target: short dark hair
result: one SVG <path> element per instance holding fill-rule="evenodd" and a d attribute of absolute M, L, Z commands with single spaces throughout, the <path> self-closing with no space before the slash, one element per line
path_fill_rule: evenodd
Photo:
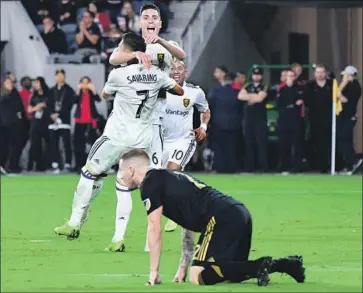
<path fill-rule="evenodd" d="M 150 159 L 148 155 L 144 150 L 140 149 L 133 149 L 125 153 L 121 156 L 121 160 L 126 160 L 134 158 L 139 158 L 146 159 L 144 160 L 150 161 Z"/>
<path fill-rule="evenodd" d="M 79 81 L 80 83 L 83 82 L 84 79 L 86 79 L 90 84 L 91 80 L 89 76 L 84 76 L 82 77 L 81 77 Z"/>
<path fill-rule="evenodd" d="M 218 65 L 217 67 L 216 65 L 216 69 L 220 69 L 222 71 L 227 74 L 229 71 L 226 66 L 222 65 Z"/>
<path fill-rule="evenodd" d="M 94 19 L 96 15 L 94 15 L 96 14 L 89 10 L 86 11 L 82 14 L 84 15 L 85 13 L 89 13 L 92 19 Z"/>
<path fill-rule="evenodd" d="M 57 69 L 55 73 L 56 75 L 60 73 L 64 75 L 65 75 L 65 70 L 63 69 Z"/>
<path fill-rule="evenodd" d="M 144 4 L 143 4 L 140 10 L 140 16 L 143 12 L 144 11 L 149 9 L 156 10 L 158 13 L 160 17 L 161 13 L 160 15 L 160 9 L 155 4 L 151 3 L 146 3 Z"/>
<path fill-rule="evenodd" d="M 141 36 L 131 32 L 124 34 L 123 38 L 122 39 L 122 43 L 125 47 L 126 46 L 134 52 L 138 51 L 145 52 L 146 50 L 146 44 L 144 38 Z"/>
<path fill-rule="evenodd" d="M 315 69 L 319 68 L 323 68 L 323 69 L 327 70 L 327 66 L 325 64 L 319 63 L 320 64 L 316 64 Z"/>

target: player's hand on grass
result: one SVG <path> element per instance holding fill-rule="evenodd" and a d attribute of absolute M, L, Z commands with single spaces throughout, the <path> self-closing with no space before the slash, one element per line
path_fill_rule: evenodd
<path fill-rule="evenodd" d="M 150 56 L 143 52 L 138 51 L 136 52 L 135 53 L 135 58 L 137 58 L 139 62 L 139 63 L 143 64 L 147 69 L 150 69 L 152 64 L 151 65 L 151 60 Z"/>
<path fill-rule="evenodd" d="M 178 283 L 184 283 L 186 281 L 187 273 L 187 269 L 183 267 L 179 267 L 179 268 L 173 280 L 173 282 Z"/>
<path fill-rule="evenodd" d="M 196 140 L 199 142 L 205 139 L 207 135 L 206 132 L 207 131 L 203 128 L 201 127 L 198 128 L 194 130 L 196 136 Z"/>
<path fill-rule="evenodd" d="M 150 275 L 149 280 L 146 285 L 150 286 L 157 285 L 161 284 L 162 283 L 160 278 L 158 272 L 150 272 Z"/>

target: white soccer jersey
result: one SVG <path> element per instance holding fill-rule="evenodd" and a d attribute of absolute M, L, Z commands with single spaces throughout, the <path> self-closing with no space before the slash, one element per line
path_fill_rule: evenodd
<path fill-rule="evenodd" d="M 164 137 L 165 141 L 170 141 L 182 138 L 186 138 L 194 135 L 193 130 L 193 106 L 195 105 L 200 112 L 206 112 L 209 108 L 208 103 L 206 99 L 205 94 L 201 88 L 197 86 L 188 83 L 184 83 L 183 86 L 184 92 L 184 96 L 180 97 L 167 93 L 166 108 L 164 118 Z"/>
<path fill-rule="evenodd" d="M 149 70 L 145 69 L 142 65 L 136 64 L 115 69 L 110 72 L 108 79 L 104 88 L 104 92 L 111 95 L 116 94 L 114 102 L 114 107 L 112 112 L 109 117 L 104 131 L 104 135 L 122 145 L 130 147 L 140 147 L 138 148 L 150 147 L 152 136 L 152 113 L 154 109 L 159 90 L 163 88 L 167 90 L 174 88 L 176 83 L 167 73 L 154 66 Z"/>
<path fill-rule="evenodd" d="M 151 56 L 151 60 L 152 64 L 159 67 L 160 69 L 168 74 L 170 74 L 171 69 L 173 60 L 173 57 L 169 51 L 159 44 L 148 44 L 146 48 L 146 53 Z M 165 99 L 158 99 L 156 103 L 155 109 L 153 113 L 153 124 L 162 125 L 162 117 L 165 111 L 165 106 L 166 102 Z M 179 45 L 176 42 L 170 41 L 169 42 L 175 45 Z"/>

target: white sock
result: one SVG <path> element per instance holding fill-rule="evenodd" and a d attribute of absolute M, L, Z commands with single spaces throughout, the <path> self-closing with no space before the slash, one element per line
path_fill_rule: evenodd
<path fill-rule="evenodd" d="M 149 251 L 148 240 L 148 227 L 147 227 L 146 242 L 144 250 L 145 252 L 149 252 L 150 250 Z"/>
<path fill-rule="evenodd" d="M 115 230 L 114 235 L 111 242 L 118 242 L 123 240 L 129 220 L 132 209 L 132 204 L 131 191 L 127 187 L 120 184 L 116 180 L 116 188 L 117 202 L 115 222 Z"/>
<path fill-rule="evenodd" d="M 88 208 L 92 198 L 93 186 L 97 178 L 89 173 L 85 167 L 82 168 L 81 176 L 74 195 L 72 207 L 72 214 L 68 223 L 72 227 L 81 225 L 81 220 L 83 216 Z"/>
<path fill-rule="evenodd" d="M 103 186 L 104 180 L 104 178 L 103 177 L 99 177 L 94 183 L 92 189 L 92 194 L 91 198 L 90 203 L 85 209 L 81 219 L 81 222 L 85 221 L 88 216 L 88 214 L 91 204 L 93 201 L 101 191 Z"/>

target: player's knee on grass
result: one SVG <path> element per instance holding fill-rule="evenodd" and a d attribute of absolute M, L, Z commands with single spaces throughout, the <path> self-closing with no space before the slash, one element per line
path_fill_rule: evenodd
<path fill-rule="evenodd" d="M 200 266 L 192 266 L 190 269 L 190 275 L 189 279 L 191 284 L 194 285 L 201 285 L 199 279 L 200 281 L 200 276 L 202 272 L 204 269 L 204 267 Z"/>

